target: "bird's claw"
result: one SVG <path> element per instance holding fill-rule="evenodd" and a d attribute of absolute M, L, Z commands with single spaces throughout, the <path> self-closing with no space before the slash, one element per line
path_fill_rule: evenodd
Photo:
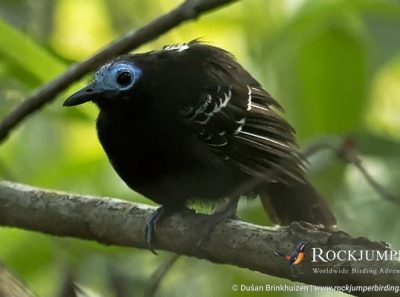
<path fill-rule="evenodd" d="M 212 214 L 207 217 L 204 230 L 201 236 L 196 245 L 196 248 L 200 248 L 209 235 L 210 235 L 218 224 L 223 221 L 227 219 L 239 219 L 237 215 L 236 214 L 236 210 L 238 201 L 238 197 L 230 201 L 226 208 L 221 211 L 216 212 Z"/>
<path fill-rule="evenodd" d="M 161 206 L 158 208 L 146 219 L 144 233 L 145 233 L 146 241 L 147 245 L 149 249 L 153 254 L 158 255 L 156 251 L 154 249 L 152 245 L 153 236 L 155 231 L 157 222 L 158 222 L 163 215 L 165 210 L 165 206 Z"/>

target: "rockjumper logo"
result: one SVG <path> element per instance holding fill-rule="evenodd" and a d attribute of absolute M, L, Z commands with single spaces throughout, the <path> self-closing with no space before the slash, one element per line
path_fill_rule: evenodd
<path fill-rule="evenodd" d="M 299 266 L 303 261 L 305 256 L 304 250 L 306 245 L 309 243 L 305 241 L 301 241 L 297 246 L 295 250 L 289 255 L 286 254 L 279 251 L 275 251 L 275 255 L 281 256 L 282 257 L 287 260 L 293 276 L 296 276 L 300 274 L 303 274 L 300 269 Z"/>
<path fill-rule="evenodd" d="M 369 262 L 378 261 L 396 261 L 400 260 L 400 251 L 390 250 L 324 250 L 321 248 L 311 248 L 312 252 L 312 263 L 322 262 L 326 263 L 334 261 L 340 261 L 344 262 L 353 261 L 365 261 Z"/>

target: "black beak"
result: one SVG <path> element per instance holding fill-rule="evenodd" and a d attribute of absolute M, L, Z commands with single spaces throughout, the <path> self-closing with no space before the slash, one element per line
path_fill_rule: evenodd
<path fill-rule="evenodd" d="M 89 85 L 78 91 L 69 97 L 63 104 L 63 106 L 68 106 L 66 107 L 72 106 L 79 105 L 95 99 L 101 97 L 101 96 L 104 92 L 105 91 L 96 90 L 96 88 L 93 83 Z"/>

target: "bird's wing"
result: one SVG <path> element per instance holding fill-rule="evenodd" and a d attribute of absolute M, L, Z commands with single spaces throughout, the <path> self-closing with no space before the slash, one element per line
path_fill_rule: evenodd
<path fill-rule="evenodd" d="M 264 179 L 286 182 L 292 180 L 303 181 L 303 173 L 302 162 L 297 151 L 292 127 L 275 111 L 280 105 L 254 80 L 248 84 L 231 80 L 232 84 L 218 85 L 206 88 L 196 102 L 185 107 L 180 111 L 186 123 L 191 126 L 197 137 L 211 151 L 227 162 L 232 162 L 236 167 L 253 176 Z"/>

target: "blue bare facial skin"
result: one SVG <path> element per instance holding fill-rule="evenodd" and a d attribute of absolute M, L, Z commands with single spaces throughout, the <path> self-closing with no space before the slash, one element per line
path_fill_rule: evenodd
<path fill-rule="evenodd" d="M 130 89 L 138 80 L 141 76 L 142 72 L 138 67 L 131 63 L 120 61 L 122 62 L 112 62 L 101 67 L 96 73 L 94 79 L 94 83 L 96 88 L 109 91 L 124 91 Z"/>
<path fill-rule="evenodd" d="M 91 84 L 80 90 L 71 96 L 64 102 L 63 106 L 73 106 L 82 104 L 90 101 L 94 101 L 100 98 L 108 98 L 112 99 L 117 94 L 130 90 L 140 78 L 142 74 L 142 70 L 132 63 L 125 61 L 115 61 L 104 65 L 95 73 L 94 80 Z"/>

